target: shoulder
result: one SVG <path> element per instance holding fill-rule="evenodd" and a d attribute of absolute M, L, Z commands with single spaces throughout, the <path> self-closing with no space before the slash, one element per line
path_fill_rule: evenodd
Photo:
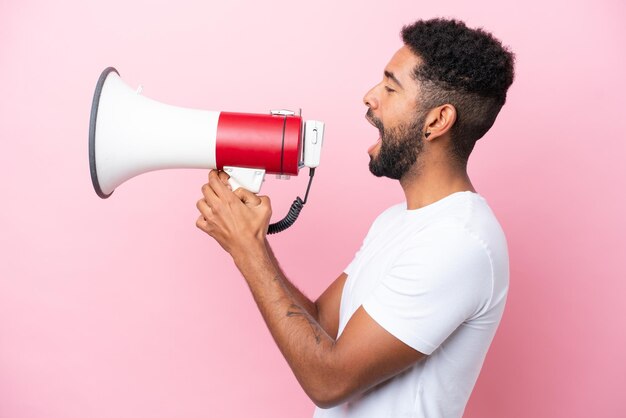
<path fill-rule="evenodd" d="M 466 192 L 452 195 L 436 203 L 425 211 L 414 213 L 414 226 L 407 231 L 401 252 L 403 261 L 415 260 L 423 267 L 430 266 L 442 273 L 452 273 L 456 277 L 468 277 L 461 272 L 476 272 L 477 276 L 491 278 L 493 271 L 493 256 L 506 256 L 506 244 L 499 224 L 484 198 L 475 193 Z"/>
<path fill-rule="evenodd" d="M 506 295 L 509 281 L 509 263 L 508 250 L 505 235 L 497 219 L 484 198 L 476 194 L 471 194 L 458 200 L 435 216 L 406 242 L 399 265 L 418 264 L 426 275 L 425 280 L 433 280 L 436 285 L 448 288 L 481 289 L 483 302 L 489 301 L 494 294 L 500 299 Z"/>
<path fill-rule="evenodd" d="M 422 228 L 406 241 L 400 257 L 401 261 L 415 260 L 422 268 L 430 266 L 442 273 L 449 272 L 474 271 L 478 270 L 490 276 L 491 264 L 491 252 L 485 240 L 475 231 L 469 228 L 463 223 L 455 219 L 445 219 L 430 224 Z"/>
<path fill-rule="evenodd" d="M 448 204 L 432 215 L 420 232 L 422 238 L 431 238 L 454 245 L 463 245 L 482 248 L 488 253 L 506 252 L 506 240 L 502 229 L 494 213 L 484 198 L 478 194 L 469 192 L 459 194 L 450 200 Z"/>

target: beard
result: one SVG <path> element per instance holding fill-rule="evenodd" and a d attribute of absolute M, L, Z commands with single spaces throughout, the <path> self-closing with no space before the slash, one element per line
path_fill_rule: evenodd
<path fill-rule="evenodd" d="M 419 112 L 413 121 L 408 123 L 391 128 L 385 129 L 381 121 L 372 114 L 370 109 L 365 116 L 379 129 L 381 141 L 380 148 L 377 156 L 370 156 L 369 168 L 372 174 L 378 177 L 387 177 L 392 179 L 399 180 L 415 165 L 417 159 L 423 148 L 422 130 L 426 117 L 426 112 Z"/>

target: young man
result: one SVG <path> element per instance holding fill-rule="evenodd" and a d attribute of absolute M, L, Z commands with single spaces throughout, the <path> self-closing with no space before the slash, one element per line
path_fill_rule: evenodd
<path fill-rule="evenodd" d="M 247 282 L 260 311 L 277 344 L 306 393 L 318 407 L 314 417 L 461 417 L 504 309 L 508 286 L 508 257 L 505 236 L 485 200 L 475 192 L 466 171 L 467 160 L 477 140 L 489 130 L 506 98 L 506 92 L 513 80 L 513 55 L 489 34 L 481 30 L 468 29 L 461 21 L 433 19 L 402 28 L 403 44 L 384 69 L 382 81 L 365 94 L 366 118 L 381 132 L 378 142 L 369 149 L 371 173 L 399 180 L 407 201 L 387 209 L 375 220 L 354 260 L 314 303 L 286 280 L 265 238 L 271 212 L 270 199 L 239 189 L 232 193 L 215 170 L 211 172 L 197 206 L 201 213 L 196 225 L 219 242 L 231 256 Z"/>

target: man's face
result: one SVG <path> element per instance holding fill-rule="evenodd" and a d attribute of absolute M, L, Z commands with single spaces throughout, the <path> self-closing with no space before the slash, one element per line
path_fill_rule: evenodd
<path fill-rule="evenodd" d="M 415 55 L 405 46 L 396 52 L 385 68 L 383 80 L 369 91 L 364 98 L 364 102 L 369 109 L 366 114 L 366 119 L 379 129 L 380 137 L 377 143 L 369 148 L 370 162 L 369 167 L 371 172 L 378 177 L 384 176 L 394 179 L 400 179 L 415 163 L 423 145 L 421 136 L 427 112 L 418 112 L 418 86 L 412 75 L 414 67 L 419 64 L 419 58 Z"/>

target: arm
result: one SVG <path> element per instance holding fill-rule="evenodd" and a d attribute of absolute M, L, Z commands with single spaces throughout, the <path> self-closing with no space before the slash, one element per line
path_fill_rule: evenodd
<path fill-rule="evenodd" d="M 285 286 L 288 292 L 295 298 L 299 305 L 303 307 L 307 311 L 309 315 L 317 320 L 319 312 L 317 304 L 313 302 L 305 295 L 293 284 L 289 281 L 285 279 Z M 269 257 L 272 262 L 281 273 L 284 276 L 277 260 L 269 243 L 266 238 L 265 244 L 267 251 Z"/>
<path fill-rule="evenodd" d="M 265 243 L 265 232 L 272 212 L 268 197 L 258 197 L 242 189 L 231 192 L 220 182 L 215 172 L 210 172 L 209 183 L 203 187 L 204 198 L 198 202 L 198 208 L 202 214 L 196 223 L 198 227 L 213 237 L 231 256 L 247 282 L 260 311 L 275 341 L 301 385 L 310 398 L 320 407 L 330 407 L 341 403 L 410 367 L 424 355 L 395 338 L 373 320 L 362 307 L 357 310 L 346 326 L 340 338 L 336 339 L 323 328 L 319 320 L 312 315 L 291 292 L 287 281 L 273 259 Z M 323 300 L 336 300 L 336 290 L 319 298 Z"/>
<path fill-rule="evenodd" d="M 265 243 L 269 257 L 273 263 L 279 270 L 283 278 L 285 278 L 284 283 L 290 294 L 296 299 L 297 303 L 307 311 L 309 315 L 317 321 L 328 334 L 334 338 L 337 336 L 339 323 L 339 309 L 343 288 L 347 275 L 343 273 L 328 287 L 318 299 L 314 302 L 305 295 L 292 283 L 286 278 L 270 245 L 266 237 Z M 218 177 L 226 187 L 230 189 L 228 181 L 229 176 L 224 172 L 219 172 Z"/>
<path fill-rule="evenodd" d="M 272 262 L 278 269 L 281 275 L 284 279 L 283 283 L 289 292 L 300 306 L 305 309 L 310 316 L 321 325 L 321 326 L 328 334 L 334 338 L 337 336 L 339 323 L 339 309 L 343 288 L 347 275 L 343 273 L 331 284 L 315 302 L 313 302 L 288 280 L 280 268 L 279 264 L 269 244 L 266 239 L 266 245 L 269 256 Z"/>
<path fill-rule="evenodd" d="M 362 308 L 358 309 L 349 322 L 340 338 L 336 340 L 291 296 L 285 284 L 286 280 L 272 262 L 260 244 L 248 246 L 246 251 L 232 253 L 234 260 L 247 282 L 262 315 L 275 341 L 307 395 L 320 407 L 330 407 L 343 402 L 355 395 L 364 391 L 409 367 L 422 357 L 420 353 L 402 343 L 373 321 Z"/>

